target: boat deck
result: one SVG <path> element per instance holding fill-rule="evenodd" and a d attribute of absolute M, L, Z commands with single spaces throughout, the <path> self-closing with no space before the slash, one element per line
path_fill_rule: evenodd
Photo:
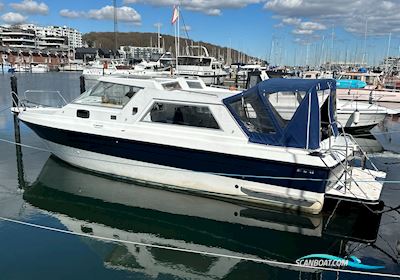
<path fill-rule="evenodd" d="M 344 174 L 339 183 L 334 186 L 326 191 L 326 197 L 331 198 L 369 204 L 375 204 L 379 203 L 381 193 L 383 185 L 379 180 L 383 181 L 386 177 L 386 173 L 382 172 L 375 171 L 369 170 L 364 170 L 360 168 L 353 168 L 351 176 L 352 177 L 348 176 L 351 181 L 350 186 L 345 187 L 344 182 Z"/>

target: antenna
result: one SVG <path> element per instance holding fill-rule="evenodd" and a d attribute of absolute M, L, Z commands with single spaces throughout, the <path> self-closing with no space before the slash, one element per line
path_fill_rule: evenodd
<path fill-rule="evenodd" d="M 118 48 L 118 34 L 117 36 L 118 30 L 118 26 L 117 9 L 117 5 L 116 0 L 113 0 L 114 16 L 114 36 L 115 46 L 115 50 L 119 49 Z"/>

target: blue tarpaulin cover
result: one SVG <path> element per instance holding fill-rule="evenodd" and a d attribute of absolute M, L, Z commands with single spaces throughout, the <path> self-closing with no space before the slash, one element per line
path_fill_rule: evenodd
<path fill-rule="evenodd" d="M 330 90 L 330 94 L 328 100 L 328 110 L 323 112 L 327 116 L 323 119 L 329 119 L 330 127 L 333 135 L 338 135 L 338 130 L 336 125 L 335 114 L 336 84 L 335 80 L 329 79 L 288 79 L 278 78 L 264 81 L 253 87 L 241 93 L 223 100 L 224 103 L 249 137 L 249 141 L 256 143 L 308 149 L 317 149 L 320 147 L 321 135 L 321 115 L 317 92 L 321 90 Z M 249 97 L 253 98 L 258 98 L 267 114 L 274 127 L 273 131 L 269 133 L 254 131 L 250 131 L 233 106 L 234 103 Z M 289 122 L 284 124 L 279 119 L 279 114 L 266 97 L 266 95 L 278 92 L 297 92 L 306 92 L 306 94 Z"/>

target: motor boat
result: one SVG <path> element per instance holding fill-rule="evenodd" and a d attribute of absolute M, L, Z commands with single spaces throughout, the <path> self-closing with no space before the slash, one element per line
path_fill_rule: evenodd
<path fill-rule="evenodd" d="M 178 57 L 178 64 L 175 68 L 178 75 L 185 76 L 195 76 L 200 78 L 204 81 L 206 85 L 221 85 L 224 83 L 225 79 L 228 74 L 224 69 L 222 63 L 215 58 L 210 56 L 207 49 L 203 46 L 198 47 L 196 46 L 191 46 L 191 49 L 198 49 L 198 55 L 192 55 L 189 48 L 187 48 L 187 53 L 191 55 L 182 55 Z"/>
<path fill-rule="evenodd" d="M 352 135 L 365 134 L 375 126 L 383 121 L 387 115 L 397 114 L 398 111 L 393 110 L 373 104 L 348 100 L 336 100 L 336 116 L 339 130 L 345 129 L 347 133 L 351 133 Z M 275 107 L 285 120 L 290 120 L 294 113 L 297 105 L 302 101 L 294 98 L 284 98 L 278 95 L 274 101 L 274 105 Z"/>
<path fill-rule="evenodd" d="M 226 90 L 207 87 L 201 90 L 201 82 L 194 78 L 162 78 L 142 79 L 101 77 L 96 84 L 71 103 L 59 108 L 51 108 L 39 106 L 27 107 L 23 100 L 13 110 L 23 122 L 41 137 L 55 156 L 75 166 L 121 178 L 158 185 L 163 188 L 176 191 L 185 191 L 200 195 L 252 204 L 289 209 L 317 214 L 321 211 L 326 197 L 336 198 L 372 204 L 378 203 L 383 184 L 378 180 L 384 174 L 351 166 L 350 161 L 353 157 L 356 146 L 348 136 L 339 135 L 335 118 L 335 80 L 272 79 L 261 82 L 254 87 L 240 93 L 233 92 L 228 96 Z M 284 118 L 275 107 L 278 98 L 299 101 L 294 105 L 296 109 L 290 119 Z"/>
<path fill-rule="evenodd" d="M 348 132 L 354 134 L 353 132 L 358 131 L 368 131 L 374 127 L 379 124 L 384 120 L 386 116 L 398 114 L 400 111 L 390 109 L 380 106 L 376 104 L 371 104 L 364 102 L 360 102 L 356 100 L 337 100 L 337 117 L 340 124 Z"/>
<path fill-rule="evenodd" d="M 25 64 L 23 65 L 19 64 L 15 64 L 13 68 L 14 70 L 14 72 L 25 73 L 30 72 L 30 68 L 29 66 Z"/>
<path fill-rule="evenodd" d="M 30 71 L 32 73 L 45 73 L 49 72 L 49 66 L 45 64 L 31 64 Z"/>
<path fill-rule="evenodd" d="M 0 67 L 0 72 L 3 73 L 10 73 L 14 72 L 15 69 L 13 68 L 11 64 L 3 59 L 1 64 Z"/>
<path fill-rule="evenodd" d="M 303 73 L 302 76 L 303 79 L 330 79 L 335 78 L 332 76 L 334 76 L 332 71 L 307 71 Z"/>
<path fill-rule="evenodd" d="M 400 98 L 400 91 L 395 88 L 389 88 L 385 87 L 384 79 L 381 73 L 370 73 L 350 72 L 341 74 L 337 81 L 337 95 L 339 99 L 362 102 L 374 103 L 387 108 L 395 110 L 399 108 Z"/>
<path fill-rule="evenodd" d="M 131 74 L 131 72 L 135 71 L 130 67 L 129 67 L 123 64 L 118 60 L 106 59 L 101 59 L 103 60 L 98 60 L 94 61 L 94 63 L 83 68 L 82 75 L 88 80 L 96 80 L 102 76 L 106 76 L 114 74 L 127 75 Z"/>

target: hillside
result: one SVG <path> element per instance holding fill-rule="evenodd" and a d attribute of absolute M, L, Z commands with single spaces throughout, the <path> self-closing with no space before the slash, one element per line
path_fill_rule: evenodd
<path fill-rule="evenodd" d="M 157 46 L 157 33 L 124 32 L 118 32 L 118 46 L 136 46 L 140 47 Z M 92 32 L 83 35 L 83 39 L 90 47 L 94 47 L 114 49 L 114 32 Z M 181 38 L 180 45 L 182 54 L 187 45 L 198 45 L 205 46 L 208 50 L 211 56 L 218 57 L 218 56 L 223 57 L 226 62 L 229 52 L 228 47 L 223 47 L 205 42 L 199 41 L 194 41 Z M 245 63 L 250 61 L 255 58 L 233 49 L 231 51 L 231 62 L 241 62 Z M 161 34 L 163 39 L 160 41 L 165 43 L 165 49 L 173 53 L 175 52 L 174 37 L 170 35 Z"/>

